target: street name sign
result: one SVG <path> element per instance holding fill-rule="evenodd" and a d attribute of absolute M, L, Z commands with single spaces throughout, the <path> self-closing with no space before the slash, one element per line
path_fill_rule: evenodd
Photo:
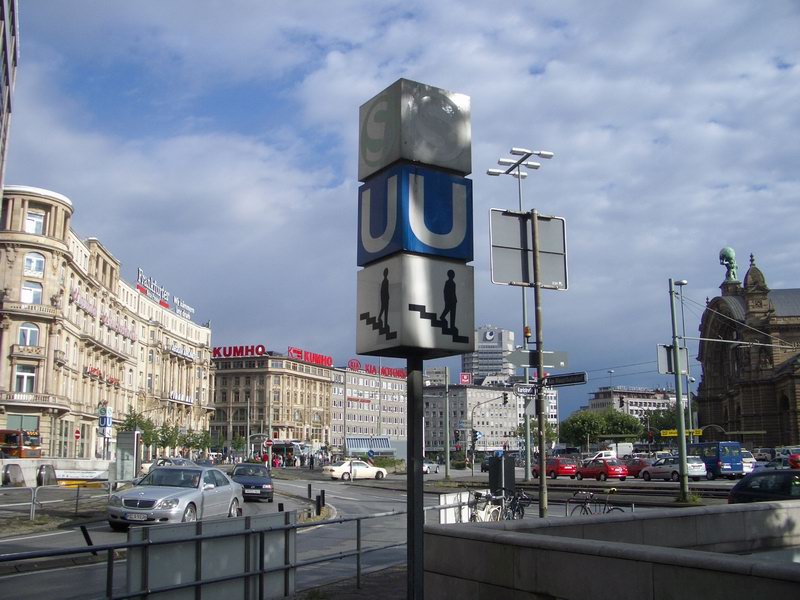
<path fill-rule="evenodd" d="M 515 394 L 520 395 L 535 395 L 537 386 L 534 384 L 514 384 L 514 390 Z"/>
<path fill-rule="evenodd" d="M 507 360 L 514 366 L 525 368 L 534 368 L 538 367 L 536 351 L 517 348 L 507 356 Z M 549 369 L 560 369 L 567 368 L 568 364 L 568 356 L 566 352 L 548 351 L 543 351 L 543 367 Z"/>
<path fill-rule="evenodd" d="M 578 372 L 576 373 L 570 373 L 558 375 L 552 375 L 548 376 L 544 379 L 543 384 L 546 387 L 557 387 L 573 385 L 579 385 L 586 384 L 588 380 L 587 373 L 585 372 Z"/>

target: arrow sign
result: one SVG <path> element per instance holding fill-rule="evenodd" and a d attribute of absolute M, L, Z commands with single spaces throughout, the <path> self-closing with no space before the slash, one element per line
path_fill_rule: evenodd
<path fill-rule="evenodd" d="M 586 384 L 588 379 L 586 372 L 580 372 L 576 373 L 572 373 L 549 376 L 545 378 L 543 383 L 545 387 L 555 387 L 573 385 L 579 385 Z"/>
<path fill-rule="evenodd" d="M 515 394 L 520 395 L 535 395 L 536 391 L 536 385 L 532 384 L 514 384 L 514 390 Z"/>
<path fill-rule="evenodd" d="M 476 431 L 475 434 L 476 439 L 480 439 L 485 435 L 480 431 Z"/>
<path fill-rule="evenodd" d="M 521 349 L 516 349 L 509 354 L 506 358 L 514 366 L 525 368 L 534 368 L 538 367 L 536 351 Z M 567 353 L 563 352 L 549 351 L 543 351 L 543 355 L 544 368 L 553 369 L 560 369 L 567 368 L 568 364 L 568 358 Z"/>

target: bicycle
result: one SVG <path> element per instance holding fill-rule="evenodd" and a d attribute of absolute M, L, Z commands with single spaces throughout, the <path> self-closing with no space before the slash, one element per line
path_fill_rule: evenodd
<path fill-rule="evenodd" d="M 483 494 L 480 492 L 473 492 L 475 499 L 471 505 L 471 509 L 469 518 L 470 522 L 481 522 L 500 521 L 502 514 L 501 506 L 492 503 L 493 497 L 491 494 Z"/>
<path fill-rule="evenodd" d="M 615 506 L 609 506 L 610 497 L 617 492 L 617 488 L 610 488 L 606 493 L 605 501 L 601 503 L 596 497 L 594 493 L 586 491 L 579 491 L 575 492 L 570 500 L 574 499 L 578 496 L 582 497 L 578 504 L 571 510 L 570 515 L 581 515 L 604 514 L 614 512 L 625 512 L 622 508 Z"/>
<path fill-rule="evenodd" d="M 514 520 L 524 518 L 525 508 L 529 506 L 532 502 L 532 498 L 525 493 L 524 490 L 520 489 L 513 491 L 505 488 L 501 491 L 505 494 L 502 497 L 502 518 L 505 520 Z M 509 492 L 508 496 L 504 492 Z"/>

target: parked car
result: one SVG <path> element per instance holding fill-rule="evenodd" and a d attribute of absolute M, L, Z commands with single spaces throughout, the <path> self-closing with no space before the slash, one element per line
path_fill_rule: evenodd
<path fill-rule="evenodd" d="M 576 477 L 579 480 L 586 478 L 596 478 L 597 480 L 604 481 L 609 478 L 617 478 L 621 481 L 624 481 L 628 475 L 627 468 L 615 458 L 599 458 L 592 459 L 577 468 Z"/>
<path fill-rule="evenodd" d="M 422 470 L 423 474 L 439 473 L 439 464 L 435 462 L 428 459 L 423 459 Z"/>
<path fill-rule="evenodd" d="M 671 456 L 657 460 L 652 464 L 641 469 L 640 475 L 645 481 L 649 481 L 653 478 L 676 481 L 680 481 L 680 460 L 678 456 Z M 702 477 L 706 475 L 706 469 L 705 464 L 701 458 L 697 456 L 687 456 L 687 476 L 695 481 L 699 481 Z"/>
<path fill-rule="evenodd" d="M 323 467 L 322 471 L 323 475 L 329 476 L 333 479 L 339 479 L 346 481 L 353 479 L 382 479 L 386 477 L 387 473 L 386 469 L 373 466 L 361 460 L 355 459 L 346 459 Z"/>
<path fill-rule="evenodd" d="M 746 503 L 760 501 L 800 500 L 800 470 L 794 469 L 760 469 L 746 476 L 731 489 L 728 498 L 728 503 Z"/>
<path fill-rule="evenodd" d="M 480 468 L 481 472 L 488 472 L 492 456 L 487 456 L 483 458 Z"/>
<path fill-rule="evenodd" d="M 752 472 L 757 461 L 753 454 L 749 451 L 742 449 L 741 453 L 743 466 L 743 470 L 745 475 Z"/>
<path fill-rule="evenodd" d="M 789 457 L 782 457 L 776 458 L 766 463 L 759 462 L 754 466 L 753 471 L 756 472 L 766 469 L 788 469 L 792 468 L 789 462 Z"/>
<path fill-rule="evenodd" d="M 546 458 L 545 469 L 546 473 L 550 478 L 555 479 L 559 476 L 567 476 L 574 479 L 577 471 L 577 464 L 574 459 L 560 456 Z M 532 468 L 532 473 L 534 478 L 539 478 L 539 467 L 538 462 Z"/>
<path fill-rule="evenodd" d="M 584 458 L 583 463 L 587 464 L 591 461 L 597 459 L 616 459 L 617 457 L 615 452 L 610 450 L 603 450 L 597 452 L 590 456 Z"/>
<path fill-rule="evenodd" d="M 241 485 L 232 481 L 225 473 L 215 468 L 166 466 L 155 467 L 134 486 L 110 495 L 107 511 L 109 525 L 116 531 L 123 531 L 130 525 L 151 525 L 165 523 L 189 522 L 216 517 L 237 517 L 244 501 Z"/>
<path fill-rule="evenodd" d="M 148 474 L 152 467 L 175 466 L 180 466 L 185 467 L 198 466 L 193 461 L 180 457 L 163 457 L 157 459 L 150 463 L 144 463 L 141 465 L 140 472 L 141 475 Z"/>
<path fill-rule="evenodd" d="M 274 488 L 269 469 L 264 465 L 252 463 L 242 463 L 235 466 L 231 474 L 231 479 L 236 482 L 242 485 L 243 490 L 244 500 L 252 499 L 256 500 L 265 499 L 272 503 L 274 499 Z"/>
<path fill-rule="evenodd" d="M 653 464 L 654 460 L 655 459 L 638 457 L 639 458 L 631 458 L 625 463 L 628 470 L 628 475 L 635 478 L 639 477 L 640 473 L 643 468 Z"/>
<path fill-rule="evenodd" d="M 756 460 L 759 461 L 769 462 L 775 458 L 775 448 L 754 448 L 752 452 Z"/>

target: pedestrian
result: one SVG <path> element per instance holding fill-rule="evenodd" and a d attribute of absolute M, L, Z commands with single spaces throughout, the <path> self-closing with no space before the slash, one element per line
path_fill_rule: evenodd
<path fill-rule="evenodd" d="M 312 454 L 309 458 L 309 469 L 313 471 L 314 469 L 314 457 Z"/>

